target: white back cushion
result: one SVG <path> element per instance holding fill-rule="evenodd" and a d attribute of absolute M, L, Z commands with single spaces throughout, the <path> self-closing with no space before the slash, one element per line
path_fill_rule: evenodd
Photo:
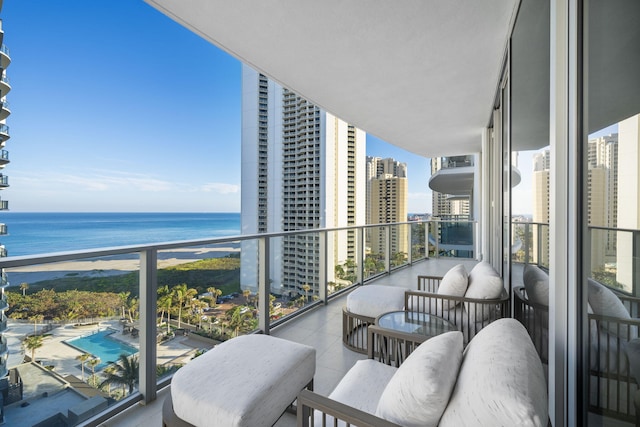
<path fill-rule="evenodd" d="M 548 421 L 547 388 L 541 361 L 524 326 L 518 320 L 505 318 L 494 321 L 479 332 L 466 348 L 456 385 L 440 422 L 440 427 L 479 426 L 546 426 Z"/>
<path fill-rule="evenodd" d="M 611 290 L 589 277 L 588 282 L 588 302 L 592 309 L 594 314 L 628 320 L 632 318 L 631 317 L 621 301 Z M 613 322 L 602 322 L 601 324 L 606 331 L 625 340 L 633 339 L 637 337 L 637 328 L 633 325 L 629 331 L 627 325 L 623 325 Z"/>
<path fill-rule="evenodd" d="M 465 295 L 468 285 L 468 274 L 463 264 L 458 264 L 450 269 L 443 277 L 439 285 L 437 292 L 438 294 L 443 295 L 462 297 Z M 444 311 L 456 307 L 456 301 L 449 301 L 444 305 Z"/>
<path fill-rule="evenodd" d="M 500 297 L 504 288 L 503 283 L 501 278 L 492 266 L 483 260 L 475 266 L 469 274 L 469 285 L 464 297 L 476 299 L 496 299 Z M 466 302 L 465 308 L 469 314 L 470 319 L 475 322 L 488 319 L 493 314 L 491 308 L 487 307 L 476 307 L 477 304 Z"/>
<path fill-rule="evenodd" d="M 462 358 L 463 343 L 462 332 L 455 331 L 442 334 L 425 341 L 410 355 L 398 369 L 384 390 L 378 403 L 376 415 L 406 427 L 414 427 L 437 426 L 442 414 L 445 409 L 454 386 Z"/>

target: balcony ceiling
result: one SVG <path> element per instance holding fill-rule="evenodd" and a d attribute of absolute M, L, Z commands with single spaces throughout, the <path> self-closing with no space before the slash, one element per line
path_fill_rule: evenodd
<path fill-rule="evenodd" d="M 506 44 L 516 13 L 518 0 L 449 1 L 435 0 L 405 0 L 401 2 L 384 0 L 354 1 L 331 0 L 315 1 L 287 0 L 272 2 L 261 0 L 228 1 L 216 0 L 144 0 L 149 4 L 184 26 L 276 81 L 343 119 L 390 143 L 425 157 L 480 152 L 482 130 L 488 124 L 499 79 Z"/>

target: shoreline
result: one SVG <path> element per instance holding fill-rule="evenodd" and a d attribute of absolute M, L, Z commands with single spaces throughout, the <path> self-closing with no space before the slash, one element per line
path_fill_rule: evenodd
<path fill-rule="evenodd" d="M 58 279 L 71 276 L 76 277 L 105 277 L 124 274 L 139 270 L 139 258 L 137 254 L 124 255 L 126 256 L 108 257 L 112 259 L 88 259 L 10 268 L 5 269 L 11 287 L 17 287 L 21 283 L 35 284 L 40 281 Z M 234 247 L 217 247 L 215 248 L 181 248 L 158 252 L 158 269 L 166 268 L 210 258 L 221 258 L 231 254 L 240 252 L 240 248 Z"/>

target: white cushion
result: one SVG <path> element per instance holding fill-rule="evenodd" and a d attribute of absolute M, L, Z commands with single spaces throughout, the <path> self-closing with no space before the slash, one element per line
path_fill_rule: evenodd
<path fill-rule="evenodd" d="M 272 426 L 305 386 L 311 381 L 315 372 L 315 348 L 266 335 L 248 335 L 234 338 L 215 347 L 177 371 L 172 380 L 171 390 L 174 413 L 181 419 L 196 426 L 245 427 Z"/>
<path fill-rule="evenodd" d="M 454 386 L 462 358 L 463 340 L 461 332 L 448 332 L 429 339 L 420 345 L 414 352 L 410 354 L 391 379 L 383 392 L 378 404 L 376 415 L 383 418 L 406 427 L 424 427 L 437 426 L 442 414 L 445 409 Z"/>
<path fill-rule="evenodd" d="M 458 264 L 450 269 L 443 277 L 436 292 L 441 295 L 445 295 L 463 297 L 467 291 L 468 283 L 468 275 L 463 264 Z M 445 310 L 453 308 L 456 306 L 456 302 L 450 301 L 444 307 Z"/>
<path fill-rule="evenodd" d="M 346 309 L 352 313 L 374 318 L 382 314 L 393 311 L 404 310 L 404 294 L 407 289 L 402 287 L 379 285 L 366 285 L 358 288 L 352 292 L 347 296 Z"/>
<path fill-rule="evenodd" d="M 546 306 L 549 306 L 549 276 L 537 266 L 528 264 L 524 266 L 523 276 L 523 280 L 527 295 L 528 300 L 534 303 Z"/>
<path fill-rule="evenodd" d="M 496 299 L 500 297 L 504 289 L 502 280 L 498 273 L 494 270 L 492 266 L 483 260 L 475 266 L 469 274 L 469 285 L 464 297 L 476 299 Z M 465 307 L 471 319 L 478 321 L 485 320 L 491 317 L 492 311 L 486 308 L 486 307 L 476 313 L 476 304 L 466 302 Z"/>
<path fill-rule="evenodd" d="M 379 399 L 389 382 L 396 372 L 397 368 L 376 361 L 372 359 L 358 360 L 353 367 L 345 375 L 328 397 L 334 400 L 371 414 L 375 414 Z M 322 426 L 322 414 L 315 411 L 315 426 Z M 327 425 L 333 426 L 334 418 L 327 415 Z M 346 426 L 344 422 L 338 420 L 338 426 Z"/>
<path fill-rule="evenodd" d="M 631 319 L 631 317 L 621 301 L 611 290 L 589 277 L 588 282 L 588 301 L 595 315 L 613 317 L 626 320 Z M 626 325 L 621 325 L 617 323 L 604 321 L 600 323 L 608 332 L 625 340 L 632 339 L 637 337 L 637 328 L 632 326 L 630 331 Z"/>
<path fill-rule="evenodd" d="M 546 426 L 548 419 L 547 396 L 547 387 L 541 362 L 526 330 L 520 322 L 514 319 L 499 319 L 482 329 L 469 344 L 465 351 L 457 382 L 439 425 L 443 427 L 476 426 Z"/>

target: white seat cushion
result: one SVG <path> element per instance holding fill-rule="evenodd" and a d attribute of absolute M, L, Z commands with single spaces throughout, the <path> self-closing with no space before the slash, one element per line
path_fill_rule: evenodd
<path fill-rule="evenodd" d="M 388 312 L 404 310 L 404 293 L 408 289 L 401 287 L 378 285 L 366 285 L 358 288 L 352 292 L 347 296 L 346 309 L 352 313 L 364 316 L 375 318 L 380 315 Z"/>
<path fill-rule="evenodd" d="M 181 419 L 196 426 L 239 427 L 272 426 L 305 386 L 311 381 L 315 372 L 315 348 L 266 335 L 249 335 L 235 338 L 218 345 L 177 371 L 172 380 L 171 389 L 174 413 Z"/>
<path fill-rule="evenodd" d="M 349 370 L 328 397 L 334 400 L 371 414 L 375 414 L 379 399 L 388 383 L 398 369 L 371 359 L 358 360 L 353 367 Z M 315 412 L 315 425 L 320 427 L 322 414 Z M 333 426 L 334 418 L 329 416 L 327 418 L 327 425 Z M 347 425 L 343 422 L 339 421 L 337 426 L 342 426 Z"/>
<path fill-rule="evenodd" d="M 412 353 L 406 359 L 389 382 L 381 396 L 375 415 L 406 427 L 436 427 L 448 402 L 455 383 L 462 358 L 463 342 L 462 332 L 448 332 L 432 338 L 424 342 Z"/>
<path fill-rule="evenodd" d="M 547 398 L 547 387 L 541 362 L 526 330 L 520 322 L 514 319 L 499 319 L 482 329 L 469 344 L 465 351 L 457 382 L 439 425 L 443 427 L 476 426 L 546 426 L 548 421 Z"/>

